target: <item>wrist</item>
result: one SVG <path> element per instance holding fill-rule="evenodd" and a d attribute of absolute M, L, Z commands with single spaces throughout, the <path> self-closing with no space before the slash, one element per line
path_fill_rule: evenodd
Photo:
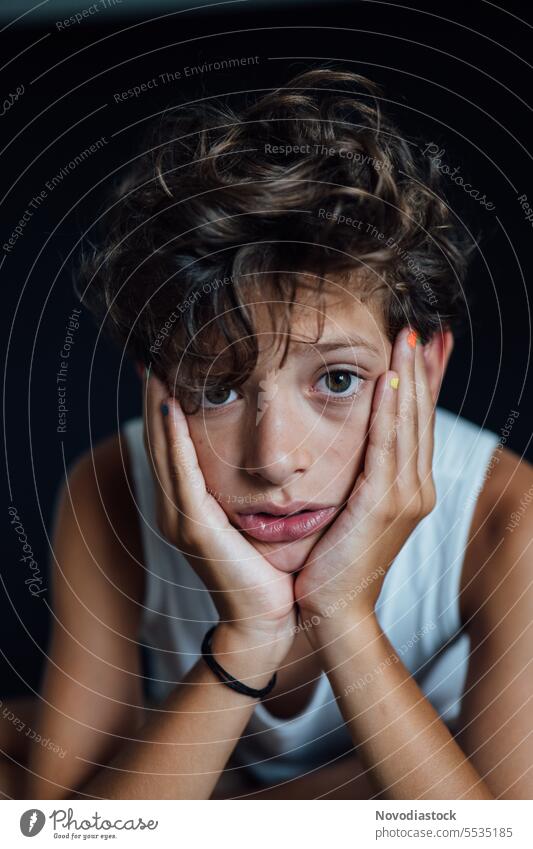
<path fill-rule="evenodd" d="M 215 629 L 211 643 L 213 656 L 222 667 L 235 678 L 245 684 L 255 689 L 261 689 L 267 685 L 288 651 L 285 635 L 272 631 L 253 630 L 231 623 L 221 622 Z"/>
<path fill-rule="evenodd" d="M 316 649 L 334 642 L 341 642 L 346 638 L 352 642 L 356 634 L 362 634 L 366 628 L 371 628 L 376 620 L 374 607 L 370 605 L 364 605 L 360 604 L 332 610 L 332 606 L 320 610 L 304 608 L 300 608 L 297 630 L 303 630 L 312 646 Z"/>

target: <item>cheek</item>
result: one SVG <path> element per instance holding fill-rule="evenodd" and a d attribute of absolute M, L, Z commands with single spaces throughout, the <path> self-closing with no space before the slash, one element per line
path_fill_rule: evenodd
<path fill-rule="evenodd" d="M 364 467 L 364 461 L 368 438 L 368 426 L 370 418 L 371 403 L 356 406 L 333 435 L 329 432 L 329 439 L 322 433 L 321 452 L 315 480 L 320 480 L 324 495 L 329 495 L 335 503 L 340 504 L 348 498 L 352 490 L 356 479 Z"/>
<path fill-rule="evenodd" d="M 372 403 L 372 392 L 368 390 L 354 405 L 348 414 L 344 413 L 341 420 L 335 421 L 324 419 L 324 424 L 316 432 L 316 456 L 320 458 L 321 466 L 324 462 L 328 467 L 327 475 L 330 479 L 338 474 L 340 479 L 348 473 L 353 472 L 361 465 L 367 443 Z"/>
<path fill-rule="evenodd" d="M 229 440 L 222 430 L 208 433 L 203 422 L 189 419 L 189 429 L 200 467 L 204 476 L 207 488 L 214 492 L 231 490 L 229 483 L 234 477 L 239 468 L 236 447 L 236 440 Z"/>
<path fill-rule="evenodd" d="M 352 489 L 357 476 L 363 468 L 366 443 L 363 433 L 360 437 L 347 434 L 341 439 L 337 440 L 335 444 L 324 457 L 323 466 L 323 475 L 324 485 L 329 480 L 334 488 L 335 502 L 340 504 L 348 496 Z"/>

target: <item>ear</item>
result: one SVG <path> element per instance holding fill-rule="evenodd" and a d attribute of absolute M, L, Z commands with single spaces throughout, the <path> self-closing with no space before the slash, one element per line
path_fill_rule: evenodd
<path fill-rule="evenodd" d="M 454 338 L 451 330 L 447 329 L 443 329 L 436 332 L 430 340 L 423 347 L 423 351 L 431 393 L 435 405 L 439 395 L 442 382 L 454 345 Z"/>

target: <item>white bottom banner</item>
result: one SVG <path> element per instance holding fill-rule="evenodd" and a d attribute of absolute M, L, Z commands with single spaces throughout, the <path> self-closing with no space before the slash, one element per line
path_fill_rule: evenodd
<path fill-rule="evenodd" d="M 364 801 L 244 801 L 121 800 L 77 801 L 10 801 L 0 804 L 1 844 L 7 847 L 28 846 L 28 841 L 35 837 L 35 847 L 57 846 L 66 842 L 97 845 L 179 847 L 218 847 L 270 849 L 274 846 L 284 849 L 291 844 L 303 847 L 331 847 L 337 839 L 341 845 L 366 848 L 372 845 L 387 847 L 428 846 L 443 847 L 518 847 L 528 849 L 533 846 L 530 821 L 531 802 L 525 801 L 423 801 L 380 802 Z"/>

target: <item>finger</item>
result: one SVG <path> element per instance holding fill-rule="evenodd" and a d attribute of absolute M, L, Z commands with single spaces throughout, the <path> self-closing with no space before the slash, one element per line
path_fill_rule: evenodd
<path fill-rule="evenodd" d="M 408 327 L 402 329 L 395 341 L 391 363 L 391 367 L 396 370 L 399 376 L 398 403 L 396 427 L 397 431 L 396 449 L 398 485 L 403 492 L 414 492 L 418 490 L 420 485 L 418 474 L 418 407 L 415 384 L 415 363 L 416 349 L 420 347 L 419 338 L 415 331 Z"/>
<path fill-rule="evenodd" d="M 163 383 L 148 369 L 145 373 L 143 381 L 143 401 L 144 441 L 146 453 L 152 469 L 155 480 L 163 494 L 163 498 L 160 503 L 162 508 L 169 513 L 177 508 L 173 482 L 168 465 L 166 435 L 162 418 L 161 404 L 169 393 Z"/>
<path fill-rule="evenodd" d="M 373 399 L 364 471 L 365 478 L 371 479 L 379 492 L 384 496 L 393 488 L 396 476 L 396 462 L 395 447 L 396 435 L 395 422 L 397 403 L 399 376 L 395 371 L 389 370 L 380 377 L 377 383 Z"/>
<path fill-rule="evenodd" d="M 167 449 L 167 460 L 177 499 L 184 513 L 194 521 L 200 521 L 206 504 L 207 491 L 203 474 L 200 468 L 194 444 L 190 434 L 187 420 L 178 400 L 173 397 L 167 397 L 165 401 L 167 413 L 162 416 L 165 428 Z"/>
<path fill-rule="evenodd" d="M 432 483 L 432 475 L 434 444 L 435 412 L 436 406 L 432 397 L 423 347 L 419 345 L 415 357 L 415 378 L 418 403 L 419 419 L 418 475 L 423 486 L 428 480 Z"/>

